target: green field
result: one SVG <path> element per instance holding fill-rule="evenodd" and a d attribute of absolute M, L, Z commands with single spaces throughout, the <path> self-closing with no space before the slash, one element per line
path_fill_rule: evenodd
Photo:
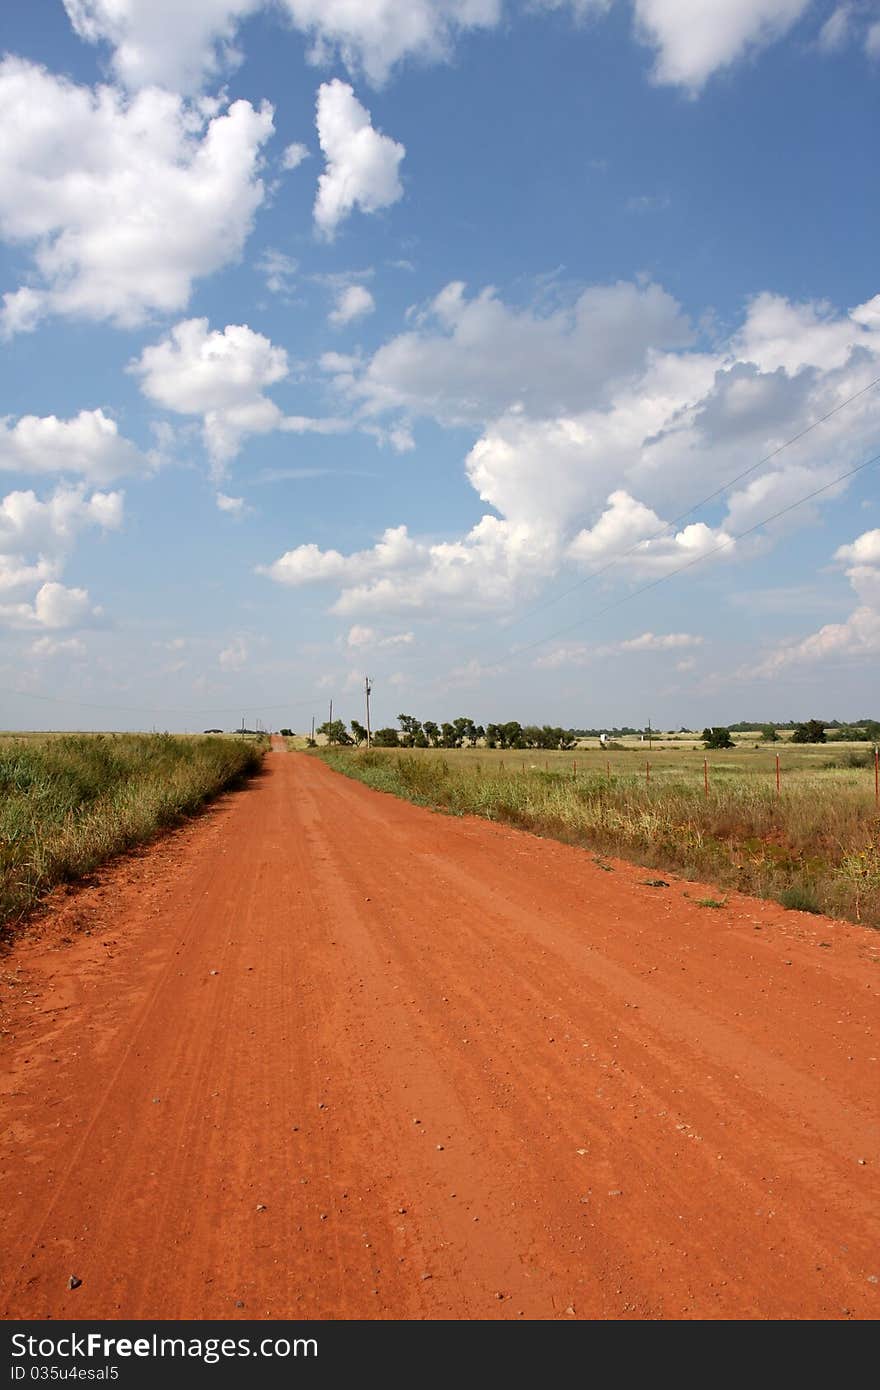
<path fill-rule="evenodd" d="M 382 750 L 322 749 L 315 752 L 337 770 L 417 803 L 456 814 L 475 814 L 719 885 L 779 900 L 784 906 L 831 913 L 880 928 L 880 811 L 875 801 L 873 750 L 865 743 L 816 745 L 764 744 L 739 734 L 740 746 L 730 751 L 705 753 L 696 736 L 647 744 L 627 739 L 623 748 L 606 752 L 595 744 L 564 753 L 527 750 Z M 776 789 L 776 751 L 780 759 L 780 793 Z M 708 766 L 708 796 L 704 778 L 704 757 Z"/>
<path fill-rule="evenodd" d="M 7 929 L 56 884 L 79 877 L 113 855 L 142 842 L 196 810 L 210 798 L 260 767 L 265 741 L 217 737 L 125 734 L 11 735 L 0 735 L 0 924 Z"/>

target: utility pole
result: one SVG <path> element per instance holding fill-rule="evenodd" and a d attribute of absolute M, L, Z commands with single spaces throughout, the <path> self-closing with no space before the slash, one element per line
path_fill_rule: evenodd
<path fill-rule="evenodd" d="M 370 699 L 372 685 L 368 676 L 365 676 L 366 723 L 367 733 L 367 748 L 369 749 L 371 745 Z"/>
<path fill-rule="evenodd" d="M 651 722 L 649 718 L 647 729 L 649 745 L 649 752 L 652 748 L 652 731 Z"/>
<path fill-rule="evenodd" d="M 311 720 L 311 738 L 313 745 L 315 740 L 315 717 L 313 713 Z"/>
<path fill-rule="evenodd" d="M 328 744 L 332 746 L 332 733 L 333 711 L 333 702 L 331 697 L 329 704 L 328 740 Z"/>

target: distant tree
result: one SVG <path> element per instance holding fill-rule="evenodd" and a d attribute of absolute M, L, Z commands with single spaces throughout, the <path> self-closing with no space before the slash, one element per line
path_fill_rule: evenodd
<path fill-rule="evenodd" d="M 472 732 L 471 743 L 471 747 L 476 747 L 479 740 L 485 738 L 486 730 L 482 725 L 474 725 Z"/>
<path fill-rule="evenodd" d="M 775 742 L 779 741 L 779 735 L 774 725 L 770 724 L 761 725 L 761 740 L 764 742 Z"/>
<path fill-rule="evenodd" d="M 435 747 L 438 746 L 440 735 L 440 730 L 438 725 L 433 721 L 424 721 L 422 726 L 423 731 L 431 746 Z"/>
<path fill-rule="evenodd" d="M 350 722 L 351 732 L 353 736 L 356 748 L 367 739 L 367 729 L 356 720 L 352 719 Z"/>
<path fill-rule="evenodd" d="M 292 737 L 293 733 L 292 729 L 286 728 L 282 728 L 280 731 L 281 735 L 285 737 Z"/>
<path fill-rule="evenodd" d="M 455 729 L 452 723 L 447 721 L 441 724 L 441 730 L 440 745 L 445 749 L 451 749 L 457 747 L 457 738 Z"/>
<path fill-rule="evenodd" d="M 430 746 L 429 741 L 424 731 L 422 730 L 414 737 L 414 746 L 418 748 L 427 748 Z"/>
<path fill-rule="evenodd" d="M 398 730 L 391 728 L 385 728 L 376 731 L 372 736 L 372 744 L 376 747 L 392 748 L 400 746 L 400 742 Z"/>
<path fill-rule="evenodd" d="M 347 730 L 343 720 L 339 719 L 331 721 L 326 721 L 316 731 L 325 736 L 328 744 L 345 745 L 350 746 L 353 741 Z"/>
<path fill-rule="evenodd" d="M 475 731 L 476 727 L 473 720 L 468 717 L 458 717 L 453 722 L 453 726 L 457 741 L 456 746 L 463 747 L 465 743 L 475 746 L 476 740 Z"/>
<path fill-rule="evenodd" d="M 522 727 L 518 721 L 510 721 L 500 726 L 501 736 L 501 747 L 511 749 L 523 747 Z"/>
<path fill-rule="evenodd" d="M 486 746 L 491 749 L 498 747 L 501 742 L 501 732 L 500 728 L 497 724 L 491 723 L 485 729 Z"/>
<path fill-rule="evenodd" d="M 402 731 L 400 742 L 404 747 L 410 747 L 414 746 L 416 737 L 422 730 L 422 724 L 413 716 L 402 714 L 397 716 Z"/>
<path fill-rule="evenodd" d="M 730 736 L 730 730 L 726 727 L 708 727 L 704 729 L 702 737 L 706 749 L 727 749 L 735 746 Z"/>
<path fill-rule="evenodd" d="M 795 725 L 792 737 L 792 742 L 805 744 L 826 743 L 826 735 L 824 722 L 817 719 L 812 719 Z"/>

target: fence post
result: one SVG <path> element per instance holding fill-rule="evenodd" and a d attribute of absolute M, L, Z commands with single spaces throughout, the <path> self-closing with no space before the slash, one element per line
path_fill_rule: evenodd
<path fill-rule="evenodd" d="M 646 786 L 650 784 L 650 762 L 646 760 Z"/>
<path fill-rule="evenodd" d="M 610 781 L 611 774 L 610 771 L 610 760 L 606 760 L 606 775 L 608 780 Z"/>
<path fill-rule="evenodd" d="M 874 770 L 875 792 L 875 805 L 880 805 L 880 747 L 875 745 L 874 750 Z"/>
<path fill-rule="evenodd" d="M 709 796 L 708 759 L 704 757 L 704 792 L 707 800 Z"/>
<path fill-rule="evenodd" d="M 775 759 L 776 769 L 776 794 L 778 798 L 780 794 L 780 756 L 777 751 Z"/>

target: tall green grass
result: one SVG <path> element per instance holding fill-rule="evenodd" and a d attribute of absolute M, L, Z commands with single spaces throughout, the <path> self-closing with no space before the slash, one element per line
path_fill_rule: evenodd
<path fill-rule="evenodd" d="M 880 820 L 873 801 L 873 784 L 835 769 L 804 772 L 789 779 L 778 799 L 772 779 L 732 772 L 714 777 L 706 798 L 700 769 L 686 776 L 670 767 L 660 779 L 647 785 L 643 775 L 592 770 L 573 772 L 571 760 L 546 768 L 524 765 L 506 768 L 496 759 L 481 759 L 341 750 L 319 751 L 329 765 L 372 786 L 429 807 L 483 816 L 578 844 L 810 910 L 825 912 L 880 927 Z"/>
<path fill-rule="evenodd" d="M 198 809 L 208 799 L 260 767 L 263 744 L 215 737 L 180 737 L 161 735 L 82 735 L 0 740 L 0 924 L 9 924 L 30 908 L 55 884 L 80 877 L 111 856 L 144 841 Z"/>

